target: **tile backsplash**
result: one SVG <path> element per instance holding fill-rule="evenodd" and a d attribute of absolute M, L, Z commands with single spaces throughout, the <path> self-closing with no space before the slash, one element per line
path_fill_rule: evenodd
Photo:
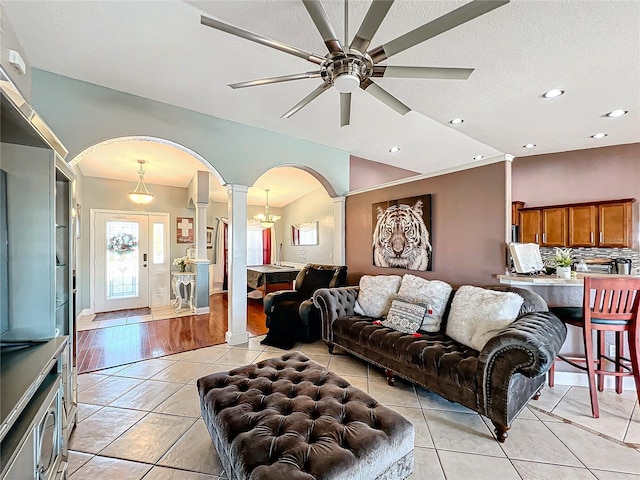
<path fill-rule="evenodd" d="M 633 263 L 633 267 L 640 267 L 640 250 L 628 248 L 573 248 L 574 254 L 578 260 L 582 259 L 605 258 L 615 259 L 618 258 L 627 258 L 631 259 Z M 555 249 L 551 247 L 541 247 L 540 250 L 543 261 L 545 260 L 553 254 Z"/>

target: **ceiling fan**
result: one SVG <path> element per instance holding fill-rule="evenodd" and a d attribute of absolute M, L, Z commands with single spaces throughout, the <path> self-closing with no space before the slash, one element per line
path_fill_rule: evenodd
<path fill-rule="evenodd" d="M 509 2 L 509 0 L 475 0 L 392 40 L 378 47 L 368 50 L 373 37 L 395 0 L 373 0 L 371 5 L 358 31 L 348 46 L 348 4 L 345 0 L 345 43 L 341 44 L 329 21 L 320 0 L 301 0 L 326 44 L 329 53 L 323 57 L 242 29 L 202 15 L 201 24 L 296 56 L 318 65 L 318 70 L 301 73 L 242 82 L 228 85 L 234 89 L 311 78 L 321 78 L 323 83 L 284 114 L 282 118 L 289 118 L 331 87 L 335 87 L 340 93 L 340 125 L 345 126 L 350 124 L 351 93 L 360 87 L 402 115 L 408 113 L 411 109 L 378 85 L 371 79 L 381 77 L 466 80 L 474 69 L 406 66 L 387 66 L 378 64 L 394 55 L 491 11 Z"/>

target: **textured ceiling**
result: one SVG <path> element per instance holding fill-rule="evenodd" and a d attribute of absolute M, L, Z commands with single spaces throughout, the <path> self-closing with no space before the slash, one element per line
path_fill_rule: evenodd
<path fill-rule="evenodd" d="M 384 64 L 476 68 L 468 80 L 377 79 L 379 84 L 414 110 L 402 117 L 364 91 L 354 93 L 351 126 L 339 128 L 339 95 L 333 88 L 288 120 L 279 117 L 319 84 L 320 80 L 306 80 L 235 90 L 226 87 L 228 83 L 313 70 L 315 65 L 298 58 L 200 25 L 201 13 L 323 56 L 327 49 L 300 1 L 273 0 L 247 1 L 99 1 L 95 2 L 5 1 L 3 5 L 32 66 L 107 87 L 348 150 L 354 155 L 425 173 L 472 162 L 475 155 L 490 157 L 506 153 L 520 156 L 640 142 L 640 1 L 531 1 L 517 0 L 390 58 Z M 376 46 L 463 5 L 465 1 L 420 1 L 396 0 L 371 44 Z M 343 38 L 343 1 L 322 2 L 338 35 Z M 371 2 L 349 1 L 350 35 L 355 33 Z M 540 94 L 554 87 L 565 89 L 567 94 L 555 99 L 543 99 Z M 603 115 L 618 107 L 630 112 L 614 120 Z M 463 124 L 453 128 L 447 121 L 457 116 L 465 119 Z M 397 144 L 402 150 L 391 157 L 387 150 Z M 603 140 L 589 138 L 597 132 L 609 133 Z M 525 143 L 536 143 L 534 150 L 522 149 Z"/>

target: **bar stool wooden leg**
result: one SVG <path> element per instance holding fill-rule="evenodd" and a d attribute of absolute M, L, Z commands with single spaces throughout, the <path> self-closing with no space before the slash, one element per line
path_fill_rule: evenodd
<path fill-rule="evenodd" d="M 621 359 L 625 356 L 624 349 L 624 333 L 625 332 L 621 331 L 616 332 L 616 346 L 615 344 L 616 354 L 615 358 L 616 360 L 616 366 L 615 370 L 620 373 L 624 372 L 624 368 L 622 366 Z M 616 378 L 616 393 L 621 394 L 623 387 L 623 377 L 619 374 Z"/>
<path fill-rule="evenodd" d="M 555 358 L 548 373 L 548 381 L 549 387 L 554 387 L 555 364 Z"/>
<path fill-rule="evenodd" d="M 592 414 L 594 418 L 599 418 L 599 410 L 597 396 L 595 372 L 593 353 L 593 339 L 591 329 L 583 328 L 583 333 L 585 348 L 585 357 L 588 376 L 589 387 L 592 410 Z"/>
<path fill-rule="evenodd" d="M 604 332 L 598 330 L 596 331 L 597 345 L 596 370 L 604 370 L 606 364 L 603 358 L 606 354 L 605 349 L 606 348 L 603 336 L 604 336 Z M 600 392 L 604 391 L 604 374 L 597 374 L 597 387 Z"/>
<path fill-rule="evenodd" d="M 630 351 L 630 357 L 638 400 L 640 403 L 640 326 L 637 322 L 632 325 L 628 335 Z"/>

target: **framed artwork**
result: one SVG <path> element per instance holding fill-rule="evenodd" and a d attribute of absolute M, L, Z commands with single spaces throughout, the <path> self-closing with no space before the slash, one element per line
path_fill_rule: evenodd
<path fill-rule="evenodd" d="M 187 248 L 186 253 L 187 254 L 186 256 L 191 260 L 196 260 L 197 256 L 197 249 L 195 248 Z"/>
<path fill-rule="evenodd" d="M 206 243 L 207 249 L 212 249 L 213 247 L 214 228 L 212 227 L 207 227 L 206 234 Z"/>
<path fill-rule="evenodd" d="M 417 196 L 372 204 L 372 226 L 373 262 L 374 266 L 390 268 L 400 268 L 419 271 L 432 271 L 431 218 L 431 194 Z"/>
<path fill-rule="evenodd" d="M 194 221 L 193 217 L 177 217 L 177 243 L 180 244 L 188 243 L 192 244 L 195 243 L 194 236 Z"/>

